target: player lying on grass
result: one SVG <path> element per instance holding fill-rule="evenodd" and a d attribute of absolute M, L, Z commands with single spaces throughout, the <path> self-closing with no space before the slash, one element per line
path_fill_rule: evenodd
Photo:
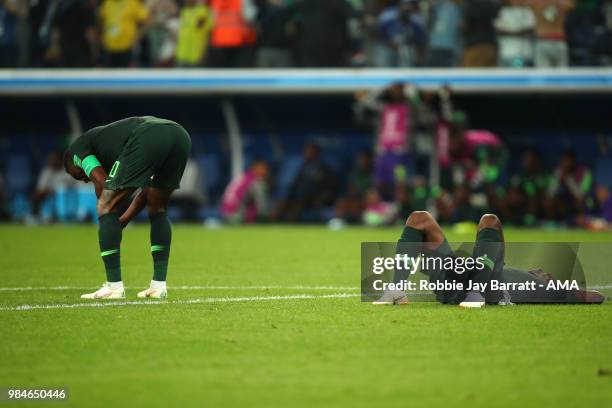
<path fill-rule="evenodd" d="M 498 217 L 492 214 L 486 214 L 480 219 L 472 258 L 483 258 L 485 266 L 480 270 L 475 268 L 460 275 L 454 271 L 421 271 L 429 277 L 430 282 L 461 282 L 464 288 L 469 288 L 469 280 L 480 285 L 485 284 L 490 288 L 489 283 L 493 280 L 500 282 L 517 284 L 507 286 L 520 287 L 522 283 L 535 282 L 535 291 L 515 290 L 486 290 L 482 292 L 474 290 L 444 290 L 435 292 L 437 301 L 447 304 L 456 304 L 465 308 L 480 308 L 488 304 L 509 305 L 515 303 L 601 303 L 606 299 L 599 292 L 583 290 L 546 290 L 547 284 L 552 278 L 550 274 L 537 270 L 527 272 L 504 265 L 505 245 L 502 225 Z M 396 249 L 398 254 L 405 254 L 414 259 L 422 253 L 430 256 L 443 257 L 458 256 L 451 248 L 440 226 L 430 213 L 423 211 L 415 211 L 409 216 Z M 405 292 L 398 290 L 388 290 L 373 304 L 407 304 L 408 300 Z M 408 279 L 408 270 L 396 270 L 394 279 L 395 283 Z"/>
<path fill-rule="evenodd" d="M 91 181 L 95 187 L 99 220 L 99 245 L 106 272 L 106 282 L 99 290 L 80 296 L 86 299 L 116 299 L 125 297 L 120 264 L 120 246 L 123 228 L 146 206 L 149 215 L 151 247 L 154 267 L 153 277 L 149 288 L 138 293 L 138 297 L 162 298 L 167 296 L 166 279 L 171 240 L 171 225 L 166 213 L 168 200 L 173 191 L 178 188 L 191 148 L 191 138 L 182 126 L 169 120 L 148 116 L 129 118 L 88 130 L 71 144 L 64 156 L 64 169 L 75 179 L 86 182 Z M 133 195 L 139 189 L 126 211 L 120 214 L 121 203 Z"/>

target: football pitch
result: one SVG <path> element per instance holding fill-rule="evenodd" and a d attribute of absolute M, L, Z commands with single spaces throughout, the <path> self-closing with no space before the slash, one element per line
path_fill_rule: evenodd
<path fill-rule="evenodd" d="M 94 226 L 0 227 L 0 388 L 68 388 L 69 398 L 56 406 L 166 406 L 236 407 L 305 406 L 358 407 L 406 406 L 427 407 L 547 407 L 611 406 L 612 397 L 612 304 L 496 307 L 472 310 L 426 302 L 399 307 L 377 307 L 359 301 L 361 241 L 396 241 L 402 228 L 375 229 L 353 228 L 333 232 L 323 227 L 242 227 L 209 230 L 199 226 L 174 226 L 170 265 L 168 302 L 136 300 L 136 292 L 147 287 L 151 276 L 148 226 L 138 225 L 125 229 L 122 246 L 123 279 L 128 288 L 126 300 L 87 303 L 78 296 L 105 281 L 98 250 L 97 233 Z M 565 231 L 506 230 L 507 241 L 612 242 L 612 234 Z M 449 241 L 473 240 L 473 235 L 448 234 Z"/>

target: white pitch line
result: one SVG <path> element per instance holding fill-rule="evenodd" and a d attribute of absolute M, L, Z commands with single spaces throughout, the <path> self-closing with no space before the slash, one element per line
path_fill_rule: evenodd
<path fill-rule="evenodd" d="M 268 289 L 291 290 L 359 290 L 359 287 L 339 286 L 315 286 L 301 285 L 287 286 L 265 285 L 243 286 L 230 286 L 208 285 L 181 285 L 179 286 L 168 286 L 170 290 L 249 290 L 263 290 Z M 53 286 L 51 287 L 0 287 L 0 292 L 9 292 L 13 291 L 17 292 L 22 291 L 43 291 L 48 290 L 52 291 L 71 290 L 85 290 L 98 289 L 95 287 L 62 286 Z M 126 289 L 141 289 L 144 287 L 126 287 Z"/>
<path fill-rule="evenodd" d="M 150 300 L 138 301 L 117 301 L 109 300 L 105 302 L 94 302 L 66 304 L 27 304 L 10 307 L 0 307 L 0 312 L 24 311 L 47 309 L 97 308 L 142 305 L 168 305 L 221 303 L 228 302 L 245 302 L 260 301 L 283 300 L 308 299 L 329 299 L 348 298 L 362 296 L 359 294 L 337 293 L 326 295 L 315 295 L 305 294 L 278 296 L 229 297 L 207 298 L 201 298 L 171 301 L 154 301 Z"/>

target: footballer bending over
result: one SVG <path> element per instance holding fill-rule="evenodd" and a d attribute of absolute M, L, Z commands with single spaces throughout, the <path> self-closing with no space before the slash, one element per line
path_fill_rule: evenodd
<path fill-rule="evenodd" d="M 85 299 L 116 299 L 125 298 L 124 286 L 121 278 L 120 249 L 122 230 L 142 209 L 147 208 L 150 222 L 150 239 L 154 270 L 149 288 L 138 293 L 138 297 L 163 298 L 167 296 L 166 279 L 171 240 L 171 225 L 167 216 L 168 199 L 174 190 L 178 188 L 191 150 L 191 139 L 186 130 L 174 121 L 149 116 L 128 118 L 88 130 L 71 144 L 64 156 L 64 168 L 73 178 L 87 183 L 91 181 L 95 187 L 99 225 L 99 240 L 100 252 L 106 271 L 106 282 L 95 292 L 81 295 Z M 135 194 L 126 211 L 121 212 L 123 202 Z"/>

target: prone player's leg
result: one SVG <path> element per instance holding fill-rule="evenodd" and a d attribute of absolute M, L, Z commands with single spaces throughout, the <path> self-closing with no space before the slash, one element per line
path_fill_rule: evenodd
<path fill-rule="evenodd" d="M 448 246 L 442 229 L 433 216 L 428 211 L 415 211 L 410 214 L 406 221 L 405 226 L 396 247 L 396 253 L 413 257 L 418 257 L 423 249 L 423 242 L 427 250 L 436 250 L 444 245 Z M 377 305 L 400 304 L 407 304 L 408 300 L 405 293 L 399 290 L 389 290 L 384 292 L 382 296 L 373 303 Z M 409 274 L 409 270 L 397 269 L 394 276 L 394 282 L 397 283 L 408 278 Z"/>
<path fill-rule="evenodd" d="M 97 209 L 99 218 L 99 227 L 98 231 L 100 251 L 101 256 L 104 263 L 106 274 L 106 282 L 103 287 L 96 291 L 91 293 L 83 294 L 80 298 L 89 299 L 114 299 L 125 298 L 125 293 L 123 283 L 121 278 L 120 255 L 120 246 L 122 238 L 122 228 L 119 219 L 119 209 L 122 201 L 133 193 L 134 188 L 116 190 L 103 190 L 97 205 Z"/>
<path fill-rule="evenodd" d="M 484 259 L 485 267 L 481 270 L 474 269 L 470 274 L 469 279 L 476 283 L 490 285 L 490 281 L 495 278 L 501 279 L 501 272 L 503 268 L 505 251 L 504 237 L 502 223 L 496 215 L 492 214 L 486 214 L 481 217 L 478 226 L 478 230 L 473 255 L 473 259 L 480 258 Z M 465 299 L 460 303 L 460 307 L 469 308 L 479 308 L 484 306 L 488 300 L 491 303 L 496 303 L 502 300 L 502 294 L 489 291 L 485 292 L 471 291 L 466 294 Z"/>
<path fill-rule="evenodd" d="M 418 257 L 424 249 L 432 251 L 436 250 L 447 242 L 442 229 L 433 216 L 428 211 L 413 211 L 406 220 L 405 226 L 396 248 L 396 253 L 404 255 L 405 254 L 411 257 Z M 396 270 L 394 281 L 397 282 L 408 278 L 409 271 L 401 270 Z"/>

